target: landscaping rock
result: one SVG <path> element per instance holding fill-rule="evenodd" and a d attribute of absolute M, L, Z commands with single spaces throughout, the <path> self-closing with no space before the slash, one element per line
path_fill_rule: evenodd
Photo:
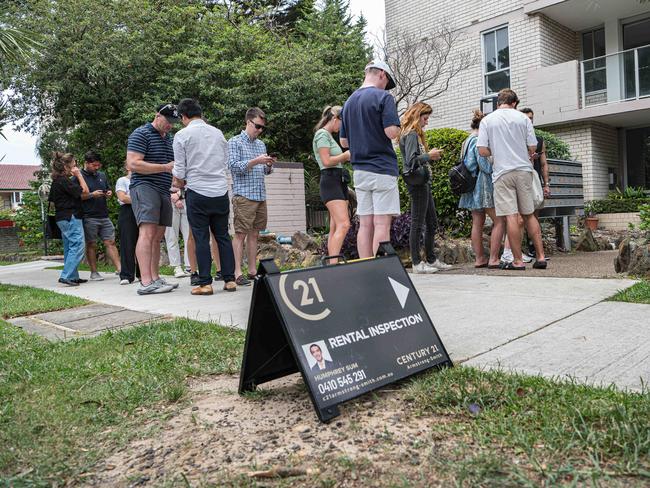
<path fill-rule="evenodd" d="M 639 243 L 635 240 L 631 238 L 626 238 L 620 243 L 618 250 L 618 254 L 615 260 L 614 264 L 616 272 L 621 273 L 630 271 L 629 270 L 633 255 L 639 246 Z"/>
<path fill-rule="evenodd" d="M 599 248 L 590 229 L 586 228 L 584 230 L 578 239 L 576 245 L 576 249 L 579 251 L 590 252 L 594 252 L 599 250 Z"/>
<path fill-rule="evenodd" d="M 286 248 L 278 243 L 274 240 L 270 240 L 260 245 L 258 252 L 259 259 L 263 259 L 272 258 L 282 266 L 287 260 L 288 256 L 288 252 Z"/>
<path fill-rule="evenodd" d="M 302 232 L 298 231 L 293 234 L 292 239 L 292 246 L 297 249 L 304 251 L 308 250 L 311 251 L 315 251 L 318 249 L 318 245 L 314 239 L 308 235 Z"/>
<path fill-rule="evenodd" d="M 629 263 L 628 272 L 631 275 L 647 277 L 650 277 L 650 244 L 638 244 L 631 254 Z"/>
<path fill-rule="evenodd" d="M 275 233 L 267 233 L 263 234 L 259 234 L 258 239 L 258 243 L 260 244 L 272 242 L 276 242 L 276 237 L 277 237 Z"/>

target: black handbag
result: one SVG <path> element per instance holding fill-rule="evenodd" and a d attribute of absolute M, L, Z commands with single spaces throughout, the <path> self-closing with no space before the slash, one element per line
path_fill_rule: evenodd
<path fill-rule="evenodd" d="M 418 186 L 427 183 L 429 175 L 427 169 L 421 163 L 417 163 L 407 171 L 402 171 L 402 176 L 406 184 L 413 186 Z"/>
<path fill-rule="evenodd" d="M 48 207 L 44 224 L 44 233 L 46 239 L 55 240 L 61 240 L 62 238 L 61 230 L 60 229 L 56 222 L 56 217 L 52 215 L 49 215 L 50 207 L 51 202 L 48 202 Z"/>

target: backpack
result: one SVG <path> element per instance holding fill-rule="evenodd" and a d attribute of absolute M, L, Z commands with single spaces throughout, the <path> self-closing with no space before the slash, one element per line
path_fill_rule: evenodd
<path fill-rule="evenodd" d="M 470 171 L 464 163 L 469 144 L 469 142 L 473 136 L 469 136 L 464 142 L 461 151 L 461 153 L 458 164 L 452 167 L 448 173 L 451 190 L 457 197 L 464 193 L 472 192 L 474 189 L 476 184 L 477 176 Z"/>

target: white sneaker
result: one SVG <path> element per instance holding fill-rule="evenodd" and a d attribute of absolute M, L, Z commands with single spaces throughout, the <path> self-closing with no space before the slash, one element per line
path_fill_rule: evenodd
<path fill-rule="evenodd" d="M 120 281 L 120 285 L 129 285 L 131 282 L 127 279 L 123 279 Z"/>
<path fill-rule="evenodd" d="M 189 274 L 180 266 L 178 266 L 174 268 L 174 276 L 177 278 L 181 278 L 189 276 Z"/>
<path fill-rule="evenodd" d="M 166 293 L 171 292 L 173 288 L 171 285 L 165 285 L 161 284 L 157 281 L 155 281 L 146 286 L 141 283 L 140 287 L 136 290 L 138 295 L 144 295 Z"/>
<path fill-rule="evenodd" d="M 438 269 L 427 264 L 427 263 L 423 261 L 418 264 L 412 267 L 412 273 L 417 274 L 432 274 L 438 271 Z"/>
<path fill-rule="evenodd" d="M 522 259 L 524 263 L 530 263 L 534 261 L 534 258 L 525 253 L 522 253 Z"/>
<path fill-rule="evenodd" d="M 103 281 L 104 279 L 104 278 L 100 273 L 96 272 L 92 272 L 89 279 L 92 281 Z"/>
<path fill-rule="evenodd" d="M 504 249 L 504 251 L 500 259 L 502 262 L 509 263 L 514 261 L 514 257 L 511 249 Z"/>
<path fill-rule="evenodd" d="M 452 268 L 454 266 L 445 263 L 441 261 L 437 258 L 436 261 L 432 263 L 426 263 L 431 267 L 438 268 L 435 270 L 447 270 Z"/>

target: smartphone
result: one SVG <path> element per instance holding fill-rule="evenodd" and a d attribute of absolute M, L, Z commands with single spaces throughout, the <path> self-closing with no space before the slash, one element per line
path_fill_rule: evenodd
<path fill-rule="evenodd" d="M 277 153 L 271 152 L 272 153 L 268 153 L 268 157 L 269 156 L 273 158 L 276 158 L 276 160 L 278 156 Z"/>

